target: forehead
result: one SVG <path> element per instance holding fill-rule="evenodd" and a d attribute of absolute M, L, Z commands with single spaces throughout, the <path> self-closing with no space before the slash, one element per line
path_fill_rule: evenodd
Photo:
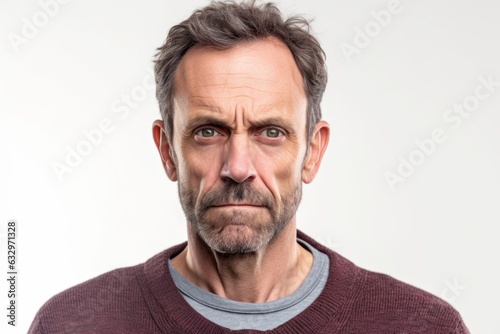
<path fill-rule="evenodd" d="M 243 42 L 229 49 L 219 50 L 202 46 L 195 46 L 188 51 L 182 60 L 176 73 L 175 82 L 176 89 L 174 94 L 177 104 L 182 104 L 189 109 L 194 106 L 211 106 L 216 109 L 233 108 L 240 106 L 250 107 L 254 110 L 265 108 L 266 106 L 305 109 L 305 103 L 306 99 L 303 84 L 302 76 L 288 47 L 280 41 L 274 38 L 267 38 L 249 42 Z"/>

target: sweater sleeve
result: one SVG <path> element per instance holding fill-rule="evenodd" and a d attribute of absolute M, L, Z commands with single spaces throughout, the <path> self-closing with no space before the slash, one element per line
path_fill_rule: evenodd
<path fill-rule="evenodd" d="M 461 318 L 460 317 L 459 322 L 454 332 L 454 334 L 470 334 L 470 332 Z"/>
<path fill-rule="evenodd" d="M 41 322 L 40 311 L 36 314 L 36 315 L 28 331 L 28 334 L 45 334 L 44 330 L 43 330 Z"/>

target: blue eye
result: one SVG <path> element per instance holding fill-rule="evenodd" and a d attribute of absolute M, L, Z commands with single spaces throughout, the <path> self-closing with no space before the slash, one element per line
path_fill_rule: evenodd
<path fill-rule="evenodd" d="M 263 130 L 261 133 L 267 137 L 272 138 L 277 138 L 283 134 L 279 129 L 275 128 L 270 128 Z"/>

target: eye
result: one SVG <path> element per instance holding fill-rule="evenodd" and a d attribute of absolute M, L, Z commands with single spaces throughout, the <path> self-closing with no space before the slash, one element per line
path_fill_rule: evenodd
<path fill-rule="evenodd" d="M 277 138 L 283 135 L 283 132 L 277 128 L 267 128 L 261 132 L 261 134 L 269 138 Z"/>
<path fill-rule="evenodd" d="M 204 128 L 199 130 L 194 134 L 206 138 L 213 137 L 220 134 L 219 132 L 212 128 Z"/>

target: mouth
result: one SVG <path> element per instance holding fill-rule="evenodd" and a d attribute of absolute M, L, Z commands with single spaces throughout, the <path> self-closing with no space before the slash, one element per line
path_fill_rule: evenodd
<path fill-rule="evenodd" d="M 213 207 L 218 208 L 260 208 L 263 206 L 250 203 L 226 203 L 224 204 L 216 205 Z"/>

